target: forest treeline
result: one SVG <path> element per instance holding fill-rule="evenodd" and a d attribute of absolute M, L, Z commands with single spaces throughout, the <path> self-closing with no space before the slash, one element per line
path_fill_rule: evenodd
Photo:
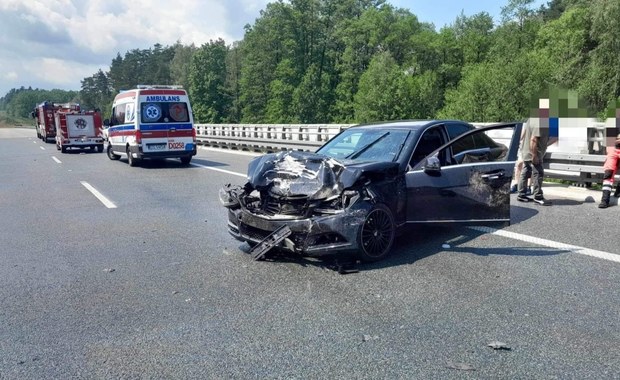
<path fill-rule="evenodd" d="M 246 25 L 243 39 L 230 45 L 219 39 L 199 46 L 177 43 L 171 46 L 156 45 L 148 49 L 133 49 L 112 59 L 109 71 L 101 70 L 82 80 L 80 91 L 13 89 L 0 100 L 0 108 L 16 115 L 26 116 L 37 102 L 44 100 L 59 101 L 76 100 L 87 108 L 100 108 L 107 116 L 114 95 L 120 90 L 133 88 L 138 84 L 181 84 L 189 91 L 196 121 L 202 123 L 349 123 L 381 120 L 451 118 L 482 122 L 518 120 L 528 116 L 532 99 L 550 88 L 577 90 L 592 114 L 601 114 L 620 97 L 620 0 L 553 0 L 536 9 L 533 0 L 508 0 L 501 13 L 501 21 L 496 25 L 489 13 L 483 12 L 470 16 L 460 15 L 449 25 L 437 31 L 433 25 L 420 20 L 408 10 L 395 7 L 382 0 L 280 0 L 267 5 L 253 25 Z"/>

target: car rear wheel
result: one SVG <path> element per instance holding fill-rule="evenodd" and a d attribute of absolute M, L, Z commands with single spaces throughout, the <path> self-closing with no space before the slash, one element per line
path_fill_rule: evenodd
<path fill-rule="evenodd" d="M 131 153 L 129 147 L 127 147 L 126 151 L 128 159 L 128 163 L 130 167 L 134 167 L 138 165 L 138 159 L 134 158 Z"/>
<path fill-rule="evenodd" d="M 359 255 L 361 260 L 368 262 L 377 261 L 386 257 L 389 253 L 392 247 L 395 236 L 395 228 L 394 219 L 392 213 L 388 207 L 382 204 L 376 204 L 373 208 L 367 215 L 364 222 L 360 228 L 358 237 L 359 247 Z"/>
<path fill-rule="evenodd" d="M 191 161 L 192 157 L 190 156 L 186 156 L 188 157 L 181 157 L 180 160 L 183 165 L 189 165 Z"/>
<path fill-rule="evenodd" d="M 108 144 L 106 153 L 107 153 L 108 158 L 111 160 L 117 160 L 121 157 L 113 152 L 111 144 Z"/>

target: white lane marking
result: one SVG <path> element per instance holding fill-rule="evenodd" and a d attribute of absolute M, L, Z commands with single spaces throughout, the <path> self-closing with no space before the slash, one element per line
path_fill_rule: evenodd
<path fill-rule="evenodd" d="M 193 163 L 191 165 L 199 167 L 224 173 L 242 177 L 246 178 L 247 176 L 244 174 L 234 172 L 222 169 L 211 167 L 199 164 Z"/>
<path fill-rule="evenodd" d="M 84 181 L 79 182 L 97 198 L 108 208 L 117 208 L 117 206 L 103 195 L 101 193 L 88 183 Z"/>
<path fill-rule="evenodd" d="M 52 158 L 56 163 L 60 164 L 62 163 L 59 159 L 54 156 L 52 156 Z"/>
<path fill-rule="evenodd" d="M 37 141 L 33 141 L 33 143 L 37 144 Z"/>
<path fill-rule="evenodd" d="M 41 151 L 42 150 L 44 150 L 46 149 L 42 146 L 40 146 Z"/>
<path fill-rule="evenodd" d="M 498 230 L 488 227 L 468 227 L 474 230 L 500 236 L 522 241 L 547 247 L 560 250 L 565 250 L 570 252 L 594 257 L 606 260 L 620 263 L 620 255 L 615 254 L 567 244 L 562 243 L 512 232 L 502 230 Z"/>

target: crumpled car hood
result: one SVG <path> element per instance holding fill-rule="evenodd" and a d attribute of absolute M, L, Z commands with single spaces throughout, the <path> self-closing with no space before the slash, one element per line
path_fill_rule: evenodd
<path fill-rule="evenodd" d="M 248 169 L 249 184 L 256 189 L 268 189 L 271 195 L 282 197 L 307 197 L 311 200 L 327 199 L 340 194 L 345 189 L 353 186 L 364 173 L 371 172 L 391 172 L 397 170 L 399 164 L 395 162 L 344 162 L 330 157 L 315 153 L 295 151 L 283 151 L 283 152 L 268 154 L 258 157 L 250 162 Z"/>

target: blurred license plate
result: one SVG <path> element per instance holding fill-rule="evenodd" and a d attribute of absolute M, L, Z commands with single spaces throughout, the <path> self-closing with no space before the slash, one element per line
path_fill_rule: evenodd
<path fill-rule="evenodd" d="M 164 143 L 155 143 L 151 144 L 147 144 L 148 149 L 151 150 L 163 150 L 166 148 L 166 144 Z"/>

